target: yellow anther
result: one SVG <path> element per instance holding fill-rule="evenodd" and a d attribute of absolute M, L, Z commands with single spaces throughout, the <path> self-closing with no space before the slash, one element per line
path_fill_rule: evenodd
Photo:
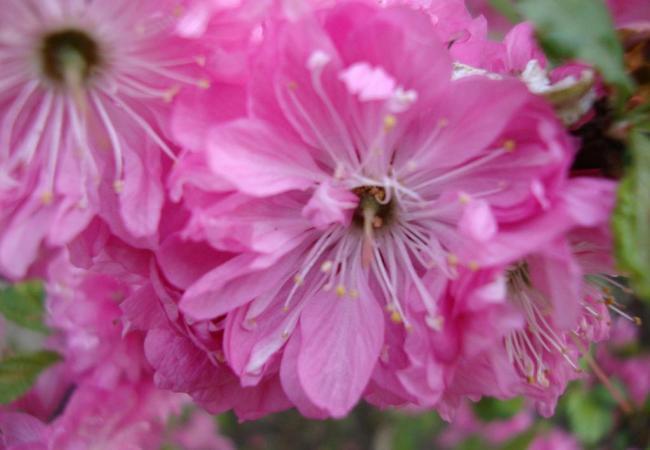
<path fill-rule="evenodd" d="M 640 326 L 642 325 L 642 321 L 640 317 L 634 315 L 633 320 L 635 324 L 635 325 Z"/>
<path fill-rule="evenodd" d="M 289 311 L 289 307 L 287 305 L 283 305 L 282 310 L 283 313 L 287 313 Z"/>
<path fill-rule="evenodd" d="M 184 11 L 184 10 L 183 6 L 179 4 L 175 6 L 172 12 L 172 15 L 177 18 L 181 17 L 183 15 Z"/>
<path fill-rule="evenodd" d="M 534 376 L 530 375 L 528 375 L 526 379 L 528 383 L 532 385 L 535 384 L 535 380 Z"/>
<path fill-rule="evenodd" d="M 344 297 L 346 293 L 346 288 L 342 285 L 338 285 L 336 288 L 336 295 L 340 297 Z"/>
<path fill-rule="evenodd" d="M 510 139 L 509 139 L 504 142 L 503 147 L 506 152 L 513 152 L 516 148 L 516 144 L 514 140 Z"/>
<path fill-rule="evenodd" d="M 395 116 L 391 114 L 389 114 L 385 116 L 384 121 L 384 130 L 387 132 L 391 130 L 396 126 L 397 120 Z"/>
<path fill-rule="evenodd" d="M 475 261 L 470 261 L 468 264 L 468 268 L 472 271 L 478 271 L 480 267 L 480 265 Z"/>
<path fill-rule="evenodd" d="M 124 188 L 124 184 L 123 180 L 115 180 L 113 184 L 113 188 L 116 193 L 118 194 L 122 193 Z"/>
<path fill-rule="evenodd" d="M 289 335 L 288 331 L 284 330 L 286 331 L 283 331 L 281 335 L 283 339 L 287 339 L 289 336 Z"/>
<path fill-rule="evenodd" d="M 401 314 L 397 311 L 393 311 L 390 317 L 392 322 L 399 324 L 403 322 L 403 320 Z"/>
<path fill-rule="evenodd" d="M 464 205 L 468 204 L 471 200 L 471 198 L 468 194 L 464 193 L 460 193 L 459 195 L 459 199 L 460 203 Z"/>
<path fill-rule="evenodd" d="M 326 261 L 322 263 L 321 267 L 321 271 L 325 273 L 326 273 L 330 272 L 333 266 L 333 263 L 330 261 Z"/>
<path fill-rule="evenodd" d="M 299 286 L 303 284 L 304 280 L 304 278 L 302 275 L 298 274 L 294 276 L 294 283 Z"/>
<path fill-rule="evenodd" d="M 46 205 L 50 205 L 52 203 L 53 199 L 53 193 L 50 191 L 45 191 L 47 192 L 43 192 L 41 196 L 41 200 L 42 204 Z"/>
<path fill-rule="evenodd" d="M 426 316 L 425 321 L 430 328 L 436 331 L 440 331 L 443 327 L 444 323 L 444 317 L 440 316 L 436 316 L 434 317 L 430 316 Z"/>
<path fill-rule="evenodd" d="M 351 289 L 349 293 L 350 298 L 353 299 L 357 299 L 359 297 L 359 293 L 358 290 L 354 289 Z"/>
<path fill-rule="evenodd" d="M 206 79 L 202 79 L 197 82 L 197 86 L 202 89 L 209 89 L 211 85 L 210 81 Z"/>
<path fill-rule="evenodd" d="M 459 260 L 458 256 L 453 253 L 449 253 L 448 255 L 447 253 L 447 263 L 452 266 L 456 266 L 459 262 Z"/>
<path fill-rule="evenodd" d="M 170 103 L 178 93 L 180 91 L 180 87 L 178 86 L 173 86 L 163 93 L 163 101 L 167 103 Z"/>

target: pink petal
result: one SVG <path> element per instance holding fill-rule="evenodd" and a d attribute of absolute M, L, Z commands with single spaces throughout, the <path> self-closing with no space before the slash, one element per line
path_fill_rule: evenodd
<path fill-rule="evenodd" d="M 325 410 L 334 417 L 344 417 L 358 401 L 366 387 L 380 352 L 383 338 L 383 311 L 366 288 L 358 298 L 339 298 L 333 293 L 322 292 L 309 299 L 301 316 L 300 325 L 302 340 L 297 366 L 300 383 L 306 395 L 316 406 Z"/>
<path fill-rule="evenodd" d="M 238 120 L 213 130 L 208 140 L 209 164 L 214 173 L 229 181 L 243 192 L 255 196 L 267 196 L 295 189 L 306 189 L 312 185 L 319 172 L 306 148 L 282 138 L 266 125 L 255 120 Z"/>

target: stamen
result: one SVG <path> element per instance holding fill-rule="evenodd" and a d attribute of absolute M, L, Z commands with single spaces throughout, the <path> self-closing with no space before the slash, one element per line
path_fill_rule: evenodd
<path fill-rule="evenodd" d="M 115 174 L 114 189 L 116 193 L 120 193 L 123 186 L 122 178 L 123 176 L 123 153 L 121 143 L 116 130 L 101 101 L 94 92 L 90 94 L 95 107 L 99 113 L 100 117 L 106 131 L 107 131 L 113 152 L 115 168 Z"/>

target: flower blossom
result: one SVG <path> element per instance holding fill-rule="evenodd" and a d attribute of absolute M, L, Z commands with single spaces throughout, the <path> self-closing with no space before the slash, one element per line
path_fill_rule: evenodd
<path fill-rule="evenodd" d="M 186 238 L 203 241 L 233 256 L 188 286 L 180 302 L 180 310 L 194 320 L 225 324 L 224 357 L 245 386 L 256 386 L 279 375 L 285 393 L 305 416 L 344 416 L 374 382 L 370 379 L 385 347 L 387 324 L 398 324 L 406 332 L 422 328 L 434 342 L 439 334 L 464 329 L 446 320 L 458 316 L 453 296 L 445 303 L 441 299 L 450 281 L 471 279 L 457 293 L 489 285 L 494 279 L 481 273 L 480 258 L 502 231 L 544 215 L 562 188 L 572 154 L 571 145 L 549 107 L 515 79 L 493 80 L 478 76 L 452 81 L 452 61 L 428 15 L 402 6 L 379 8 L 363 2 L 345 2 L 293 20 L 274 23 L 254 60 L 250 89 L 250 117 L 227 122 L 199 134 L 206 136 L 202 152 L 188 154 L 175 169 L 177 173 L 201 173 L 201 179 L 183 178 L 185 201 L 192 211 Z M 519 239 L 495 266 L 531 252 L 538 241 Z M 484 305 L 506 301 L 483 292 Z M 488 323 L 475 336 L 490 334 L 496 324 Z M 467 337 L 465 349 L 481 341 Z M 466 313 L 479 315 L 467 301 Z M 437 382 L 441 392 L 449 380 Z M 453 363 L 446 377 L 454 377 Z"/>
<path fill-rule="evenodd" d="M 254 3 L 258 11 L 262 2 L 240 2 L 236 5 L 210 7 L 201 41 L 192 38 L 198 33 L 187 24 L 188 16 L 203 1 L 92 1 L 58 0 L 43 2 L 32 0 L 8 0 L 0 13 L 0 91 L 0 256 L 0 270 L 12 279 L 23 276 L 42 250 L 67 244 L 98 214 L 110 224 L 114 232 L 143 245 L 156 234 L 164 196 L 162 177 L 169 163 L 176 159 L 176 150 L 167 138 L 170 102 L 182 89 L 206 89 L 219 73 L 219 55 L 237 46 L 235 40 L 246 46 L 254 21 L 240 19 L 242 9 Z M 223 23 L 228 23 L 230 34 L 211 32 Z M 230 68 L 236 63 L 234 55 L 230 64 L 222 66 Z"/>

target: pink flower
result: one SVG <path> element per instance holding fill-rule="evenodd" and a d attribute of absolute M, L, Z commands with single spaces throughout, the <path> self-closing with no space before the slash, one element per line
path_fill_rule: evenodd
<path fill-rule="evenodd" d="M 201 410 L 197 410 L 192 412 L 188 422 L 182 425 L 174 431 L 170 439 L 171 443 L 185 450 L 233 450 L 234 446 L 230 441 L 218 434 L 215 418 Z"/>
<path fill-rule="evenodd" d="M 636 29 L 640 31 L 650 29 L 650 9 L 645 1 L 641 0 L 607 0 L 607 4 L 613 17 L 616 27 L 621 28 Z"/>
<path fill-rule="evenodd" d="M 134 385 L 122 384 L 108 390 L 89 385 L 81 385 L 74 393 L 63 414 L 48 426 L 47 439 L 50 448 L 69 450 L 82 448 L 144 450 L 159 447 L 167 417 L 178 408 L 179 399 L 167 392 L 159 391 L 149 384 L 144 383 Z"/>
<path fill-rule="evenodd" d="M 580 450 L 581 447 L 578 441 L 572 436 L 565 432 L 558 429 L 556 429 L 545 435 L 535 438 L 528 448 L 531 450 Z"/>
<path fill-rule="evenodd" d="M 48 423 L 26 413 L 12 412 L 0 413 L 0 447 L 9 450 L 42 450 L 54 448 L 64 450 L 89 449 L 102 449 L 147 450 L 161 447 L 163 432 L 167 417 L 173 412 L 178 410 L 180 398 L 167 392 L 157 390 L 147 383 L 132 384 L 126 383 L 119 384 L 108 390 L 86 383 L 82 383 L 72 391 L 70 398 L 64 400 L 54 417 L 47 417 Z"/>
<path fill-rule="evenodd" d="M 5 437 L 5 444 L 9 449 L 38 448 L 51 448 L 73 450 L 82 448 L 113 449 L 147 449 L 159 447 L 167 418 L 179 408 L 184 398 L 173 393 L 157 390 L 153 384 L 153 374 L 144 357 L 142 332 L 124 329 L 120 303 L 126 297 L 138 293 L 138 275 L 130 270 L 138 265 L 132 258 L 129 269 L 120 268 L 119 255 L 110 261 L 105 256 L 88 271 L 73 267 L 63 253 L 50 264 L 47 305 L 52 334 L 47 345 L 61 354 L 64 361 L 45 371 L 27 394 L 6 408 L 0 416 L 0 435 Z M 117 246 L 107 245 L 109 250 L 119 254 Z M 138 250 L 132 250 L 132 255 L 138 255 Z M 101 275 L 92 269 L 100 269 Z M 26 414 L 16 414 L 17 410 Z"/>
<path fill-rule="evenodd" d="M 470 402 L 464 402 L 459 409 L 453 422 L 447 425 L 440 435 L 438 442 L 444 448 L 452 449 L 457 447 L 460 443 L 471 435 L 479 435 L 491 444 L 496 445 L 502 444 L 512 438 L 530 428 L 533 423 L 533 415 L 528 407 L 524 409 L 508 419 L 497 419 L 488 421 L 484 421 L 475 414 Z"/>
<path fill-rule="evenodd" d="M 179 37 L 180 33 L 193 36 L 198 30 L 187 25 L 191 18 L 182 12 L 194 13 L 203 1 L 94 1 L 54 0 L 45 3 L 33 0 L 8 0 L 0 13 L 0 91 L 0 229 L 0 271 L 11 277 L 22 277 L 43 248 L 58 247 L 71 241 L 98 214 L 126 239 L 149 239 L 156 234 L 164 198 L 162 179 L 165 169 L 175 157 L 175 150 L 166 139 L 171 101 L 182 88 L 209 88 L 206 70 L 214 77 L 229 77 L 217 68 L 243 66 L 244 53 L 256 15 L 247 15 L 253 4 L 260 11 L 260 1 L 244 2 L 237 7 L 212 5 L 204 15 L 203 41 Z"/>
<path fill-rule="evenodd" d="M 462 369 L 467 375 L 456 380 L 445 394 L 444 410 L 453 409 L 461 396 L 486 394 L 502 398 L 524 395 L 535 400 L 541 413 L 546 416 L 552 414 L 555 404 L 569 381 L 580 376 L 578 358 L 591 343 L 608 337 L 609 321 L 607 305 L 611 303 L 609 287 L 614 283 L 615 272 L 611 266 L 611 240 L 606 230 L 615 197 L 615 184 L 605 180 L 575 179 L 569 183 L 563 198 L 549 214 L 538 223 L 532 222 L 528 228 L 518 230 L 528 246 L 536 237 L 547 240 L 536 244 L 536 248 L 507 269 L 509 303 L 524 319 L 524 326 L 506 333 L 502 346 L 491 347 L 472 360 L 463 361 Z M 547 220 L 565 223 L 566 229 L 554 237 L 548 228 L 539 228 Z M 513 235 L 494 248 L 500 257 L 518 241 Z M 509 237 L 505 229 L 502 237 Z"/>
<path fill-rule="evenodd" d="M 193 320 L 211 321 L 225 315 L 224 356 L 244 386 L 256 386 L 279 375 L 284 391 L 303 414 L 313 417 L 344 416 L 365 392 L 384 345 L 386 310 L 408 328 L 421 323 L 430 334 L 445 327 L 443 307 L 439 296 L 449 279 L 455 279 L 463 266 L 478 270 L 476 256 L 506 227 L 542 214 L 569 166 L 569 144 L 550 110 L 515 80 L 495 81 L 477 77 L 451 82 L 451 61 L 429 17 L 404 7 L 378 8 L 357 2 L 343 2 L 335 7 L 291 21 L 279 21 L 267 30 L 267 38 L 255 60 L 250 89 L 251 118 L 236 120 L 210 130 L 201 161 L 191 154 L 175 170 L 185 172 L 185 163 L 201 169 L 202 180 L 186 179 L 186 201 L 193 215 L 187 237 L 206 240 L 217 249 L 235 253 L 231 259 L 203 276 L 185 291 L 179 309 Z M 222 182 L 205 183 L 207 171 Z"/>

